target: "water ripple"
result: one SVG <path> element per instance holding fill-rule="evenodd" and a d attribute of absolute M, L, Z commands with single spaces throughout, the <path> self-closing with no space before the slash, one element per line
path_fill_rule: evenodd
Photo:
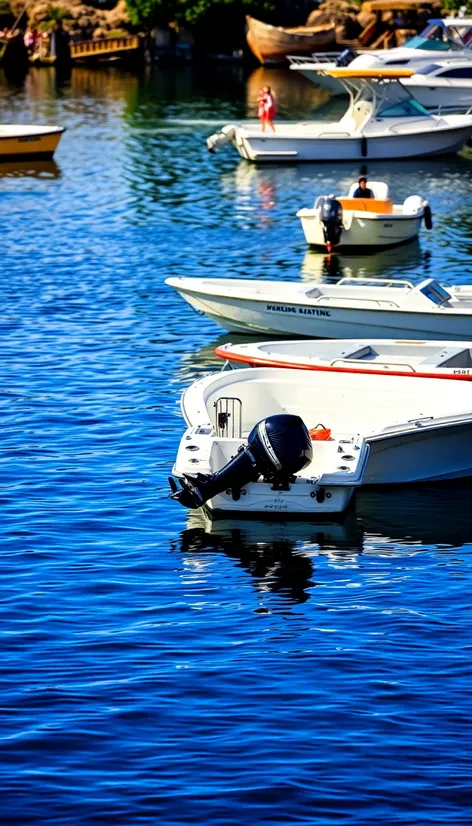
<path fill-rule="evenodd" d="M 240 162 L 231 152 L 209 157 L 203 139 L 217 125 L 253 113 L 258 86 L 270 81 L 278 93 L 280 117 L 301 116 L 324 103 L 323 92 L 287 74 L 258 70 L 246 78 L 238 68 L 210 72 L 146 70 L 142 75 L 78 68 L 62 82 L 48 69 L 32 70 L 22 86 L 3 78 L 5 121 L 54 122 L 67 126 L 55 162 L 4 165 L 0 181 L 8 221 L 3 225 L 3 305 L 0 318 L 0 453 L 1 555 L 0 647 L 2 816 L 4 824 L 114 825 L 145 824 L 236 826 L 243 824 L 466 824 L 470 808 L 471 488 L 466 484 L 381 493 L 362 491 L 344 523 L 309 524 L 211 520 L 199 511 L 188 516 L 167 499 L 166 481 L 182 429 L 178 400 L 183 386 L 218 365 L 213 348 L 226 339 L 209 320 L 197 318 L 163 283 L 166 276 L 202 274 L 318 280 L 354 275 L 405 277 L 416 282 L 430 274 L 451 283 L 468 279 L 470 162 L 467 157 L 375 166 L 400 200 L 416 190 L 431 201 L 436 228 L 413 245 L 379 256 L 325 258 L 307 251 L 294 213 L 323 190 L 344 190 L 360 170 L 354 165 L 255 168 Z"/>

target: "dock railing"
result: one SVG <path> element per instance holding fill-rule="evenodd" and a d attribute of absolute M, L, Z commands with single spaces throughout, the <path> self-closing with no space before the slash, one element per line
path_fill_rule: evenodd
<path fill-rule="evenodd" d="M 136 35 L 117 37 L 83 41 L 71 42 L 70 46 L 71 56 L 72 59 L 83 59 L 89 57 L 111 55 L 122 52 L 138 50 L 141 45 L 140 37 Z"/>

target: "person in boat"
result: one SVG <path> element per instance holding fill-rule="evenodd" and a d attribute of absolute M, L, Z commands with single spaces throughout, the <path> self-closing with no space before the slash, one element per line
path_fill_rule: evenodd
<path fill-rule="evenodd" d="M 354 198 L 374 198 L 374 194 L 371 189 L 367 188 L 367 181 L 366 177 L 360 177 L 358 181 L 359 186 L 355 191 L 353 195 Z"/>
<path fill-rule="evenodd" d="M 258 99 L 258 117 L 260 121 L 263 133 L 266 129 L 266 125 L 269 125 L 273 132 L 275 132 L 275 127 L 273 123 L 276 111 L 275 106 L 275 100 L 272 92 L 270 86 L 263 86 L 260 91 Z"/>

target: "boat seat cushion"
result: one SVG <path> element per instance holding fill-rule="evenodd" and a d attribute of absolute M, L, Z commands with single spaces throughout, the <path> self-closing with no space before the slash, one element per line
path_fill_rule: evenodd
<path fill-rule="evenodd" d="M 379 214 L 393 214 L 393 202 L 390 200 L 368 199 L 358 198 L 347 198 L 341 197 L 337 199 L 342 206 L 343 210 L 367 211 Z"/>

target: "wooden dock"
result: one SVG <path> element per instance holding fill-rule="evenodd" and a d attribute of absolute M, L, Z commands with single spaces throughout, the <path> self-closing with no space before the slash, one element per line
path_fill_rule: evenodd
<path fill-rule="evenodd" d="M 137 56 L 142 53 L 142 40 L 139 35 L 131 35 L 116 37 L 74 42 L 70 42 L 70 50 L 72 62 L 88 62 Z"/>

